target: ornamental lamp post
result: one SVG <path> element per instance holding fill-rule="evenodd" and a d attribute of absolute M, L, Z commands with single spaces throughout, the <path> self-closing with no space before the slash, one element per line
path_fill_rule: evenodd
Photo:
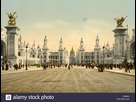
<path fill-rule="evenodd" d="M 27 50 L 28 46 L 26 44 L 26 70 L 28 70 L 27 67 Z"/>
<path fill-rule="evenodd" d="M 103 70 L 104 68 L 104 49 L 105 47 L 103 45 L 102 49 L 103 47 Z"/>

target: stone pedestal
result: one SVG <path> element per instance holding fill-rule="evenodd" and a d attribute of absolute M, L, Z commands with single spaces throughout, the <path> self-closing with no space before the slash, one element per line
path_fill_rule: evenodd
<path fill-rule="evenodd" d="M 124 36 L 126 36 L 126 32 L 124 32 L 128 29 L 123 27 L 122 27 L 118 27 L 113 30 L 115 39 L 115 50 L 114 55 L 115 55 L 113 59 L 114 59 L 113 63 L 115 61 L 121 63 L 124 58 L 125 48 L 124 49 L 125 43 L 125 42 L 124 38 L 125 40 Z"/>
<path fill-rule="evenodd" d="M 7 54 L 8 56 L 7 57 L 8 61 L 13 61 L 13 64 L 18 63 L 18 30 L 19 28 L 17 26 L 13 25 L 9 25 L 4 27 L 7 29 L 6 35 L 7 33 Z"/>

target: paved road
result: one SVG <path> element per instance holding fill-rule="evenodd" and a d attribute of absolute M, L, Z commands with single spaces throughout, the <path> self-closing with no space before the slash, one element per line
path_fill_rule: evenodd
<path fill-rule="evenodd" d="M 98 72 L 97 70 L 93 69 L 86 69 L 85 67 L 83 68 L 71 68 L 71 70 L 69 70 L 66 68 L 59 68 L 43 70 L 26 71 L 18 72 L 20 73 L 1 74 L 1 93 L 135 93 L 135 77 L 121 74 L 106 72 Z"/>

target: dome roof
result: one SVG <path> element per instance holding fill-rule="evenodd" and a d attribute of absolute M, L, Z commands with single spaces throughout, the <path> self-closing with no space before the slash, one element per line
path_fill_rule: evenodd
<path fill-rule="evenodd" d="M 73 46 L 72 49 L 70 52 L 71 53 L 75 53 L 73 49 Z"/>

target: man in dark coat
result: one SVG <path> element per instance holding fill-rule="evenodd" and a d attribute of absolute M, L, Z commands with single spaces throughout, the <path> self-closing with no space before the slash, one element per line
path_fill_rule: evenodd
<path fill-rule="evenodd" d="M 6 69 L 4 70 L 8 70 L 8 64 L 6 64 Z"/>
<path fill-rule="evenodd" d="M 68 67 L 69 71 L 70 69 L 70 64 Z"/>
<path fill-rule="evenodd" d="M 130 70 L 132 70 L 133 65 L 132 65 L 131 61 L 129 66 L 130 68 Z"/>
<path fill-rule="evenodd" d="M 2 70 L 6 69 L 4 67 L 4 63 L 2 63 Z"/>
<path fill-rule="evenodd" d="M 21 69 L 21 64 L 19 62 L 19 69 Z"/>
<path fill-rule="evenodd" d="M 16 70 L 18 70 L 18 64 L 16 64 Z"/>
<path fill-rule="evenodd" d="M 87 69 L 87 64 L 86 67 Z"/>
<path fill-rule="evenodd" d="M 101 68 L 101 72 L 103 72 L 103 66 L 105 66 L 101 64 L 99 67 Z"/>

